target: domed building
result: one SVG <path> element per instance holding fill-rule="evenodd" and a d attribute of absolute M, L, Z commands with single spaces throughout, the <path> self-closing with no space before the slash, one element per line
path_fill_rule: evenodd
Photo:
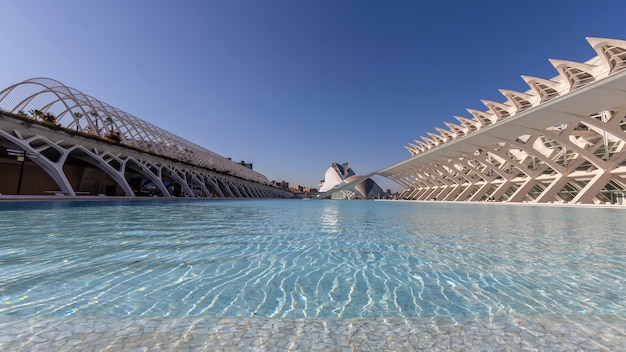
<path fill-rule="evenodd" d="M 347 163 L 340 164 L 333 162 L 326 172 L 324 178 L 321 182 L 319 189 L 320 193 L 331 191 L 335 188 L 353 181 L 359 178 Z M 369 177 L 349 189 L 345 189 L 332 193 L 331 199 L 365 199 L 384 198 L 385 193 L 379 185 Z"/>

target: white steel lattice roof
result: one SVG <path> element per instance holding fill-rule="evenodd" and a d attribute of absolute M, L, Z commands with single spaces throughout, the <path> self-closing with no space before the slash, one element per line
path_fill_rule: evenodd
<path fill-rule="evenodd" d="M 521 92 L 500 89 L 501 94 L 508 100 L 501 103 L 484 100 L 481 102 L 487 107 L 486 111 L 467 109 L 472 118 L 454 116 L 459 124 L 444 122 L 449 130 L 437 128 L 439 134 L 427 133 L 429 137 L 424 136 L 405 147 L 413 156 L 423 153 L 431 149 L 441 146 L 454 140 L 476 132 L 488 126 L 499 123 L 527 110 L 541 105 L 555 98 L 560 97 L 626 69 L 626 41 L 613 39 L 588 37 L 587 40 L 598 55 L 584 63 L 563 60 L 549 59 L 550 62 L 560 74 L 550 79 L 525 76 L 521 76 L 530 88 L 527 92 Z"/>
<path fill-rule="evenodd" d="M 158 155 L 164 156 L 214 170 L 228 173 L 246 179 L 267 184 L 269 179 L 245 166 L 230 160 L 161 128 L 132 115 L 52 79 L 46 78 L 32 78 L 4 89 L 0 93 L 0 109 L 18 115 L 35 117 L 50 113 L 57 124 L 64 128 L 116 141 Z"/>
<path fill-rule="evenodd" d="M 405 147 L 411 154 L 410 158 L 375 173 L 393 180 L 405 188 L 400 197 L 416 200 L 476 201 L 480 200 L 545 203 L 550 202 L 626 204 L 626 78 L 626 41 L 600 38 L 586 38 L 598 55 L 584 63 L 550 59 L 558 75 L 550 79 L 522 76 L 530 89 L 524 92 L 499 90 L 507 100 L 502 103 L 482 100 L 487 110 L 466 109 L 472 118 L 456 117 L 458 123 L 444 123 L 447 128 L 436 128 L 437 133 L 429 133 Z"/>

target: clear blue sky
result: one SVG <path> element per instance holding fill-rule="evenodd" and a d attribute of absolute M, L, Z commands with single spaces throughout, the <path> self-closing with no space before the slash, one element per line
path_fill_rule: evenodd
<path fill-rule="evenodd" d="M 254 168 L 272 180 L 286 180 L 292 185 L 317 186 L 331 162 L 348 162 L 358 175 L 379 170 L 410 157 L 404 146 L 458 116 L 470 117 L 465 108 L 486 109 L 479 100 L 505 101 L 498 89 L 528 90 L 520 74 L 549 78 L 557 75 L 548 58 L 584 61 L 596 55 L 584 38 L 590 36 L 626 39 L 626 1 L 453 1 L 229 0 L 211 1 L 107 0 L 18 0 L 1 2 L 2 26 L 0 65 L 0 89 L 33 77 L 50 77 L 224 156 L 254 163 Z"/>

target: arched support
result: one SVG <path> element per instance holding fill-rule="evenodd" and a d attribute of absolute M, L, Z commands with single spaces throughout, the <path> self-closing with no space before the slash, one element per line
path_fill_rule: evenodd
<path fill-rule="evenodd" d="M 158 174 L 155 174 L 149 166 L 143 164 L 141 160 L 137 160 L 132 158 L 126 158 L 124 166 L 124 170 L 129 169 L 134 170 L 142 175 L 148 179 L 157 187 L 164 197 L 170 197 L 171 195 L 162 181 L 161 174 L 161 168 L 157 169 Z"/>

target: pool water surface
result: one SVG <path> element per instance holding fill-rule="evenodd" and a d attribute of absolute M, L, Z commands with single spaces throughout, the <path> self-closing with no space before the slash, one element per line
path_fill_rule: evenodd
<path fill-rule="evenodd" d="M 310 319 L 344 321 L 355 319 L 441 319 L 449 321 L 516 319 L 546 319 L 617 320 L 623 322 L 626 317 L 626 246 L 624 210 L 607 208 L 530 206 L 499 204 L 458 204 L 431 202 L 283 200 L 214 201 L 82 202 L 0 203 L 0 322 L 12 319 L 94 318 L 109 319 L 180 318 L 227 319 L 238 317 L 258 319 Z"/>

